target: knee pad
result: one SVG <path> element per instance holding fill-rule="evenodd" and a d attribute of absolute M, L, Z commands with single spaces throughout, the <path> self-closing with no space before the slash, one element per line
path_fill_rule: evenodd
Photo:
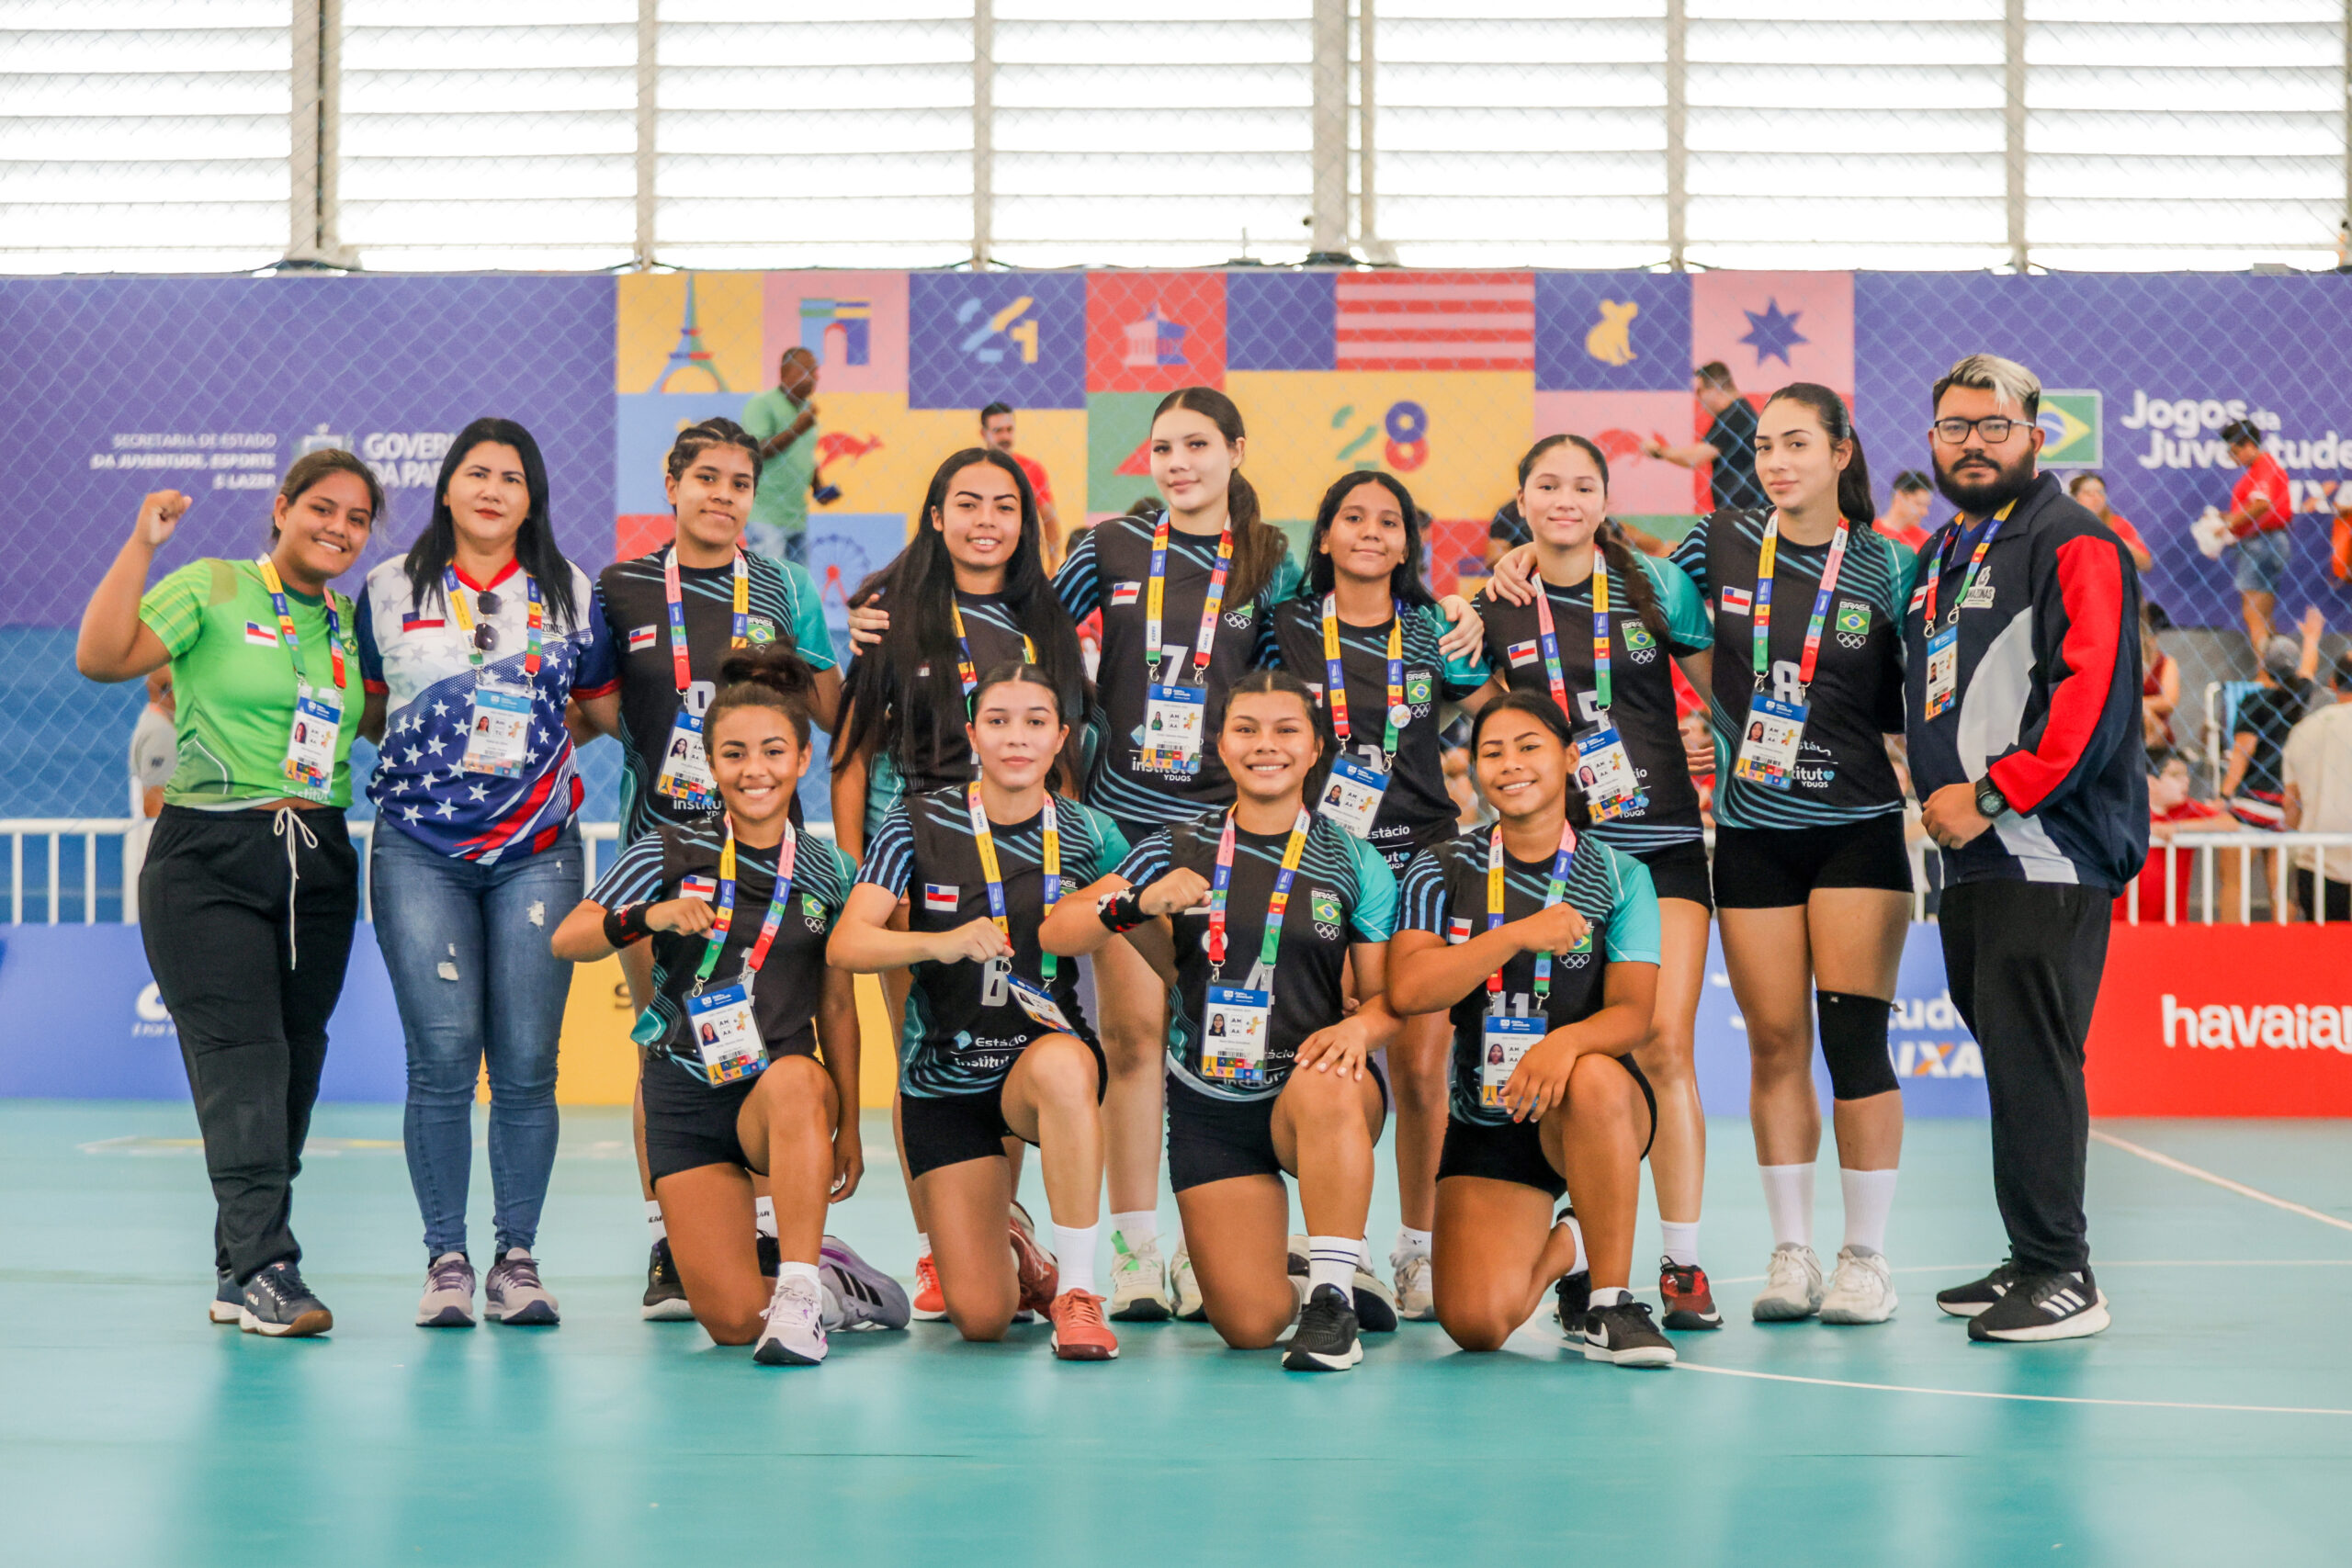
<path fill-rule="evenodd" d="M 1819 1036 L 1836 1100 L 1860 1100 L 1900 1089 L 1889 1056 L 1888 1039 L 1891 1001 L 1857 994 L 1816 991 L 1816 1007 Z"/>

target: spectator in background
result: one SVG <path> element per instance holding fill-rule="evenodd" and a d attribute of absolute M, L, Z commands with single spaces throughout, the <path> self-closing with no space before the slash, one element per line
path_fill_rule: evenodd
<path fill-rule="evenodd" d="M 2239 831 L 2243 826 L 2217 802 L 2193 799 L 2188 760 L 2174 750 L 2153 751 L 2148 763 L 2151 837 L 2155 844 L 2138 877 L 2138 920 L 2143 924 L 2187 923 L 2192 919 L 2193 895 L 2200 880 L 2196 874 L 2198 853 L 2188 847 L 2170 848 L 2176 832 Z M 2233 920 L 2238 908 L 2241 855 L 2232 852 L 2214 855 L 2218 873 L 2214 919 Z M 2113 919 L 2120 923 L 2131 919 L 2129 893 L 2115 899 Z M 2171 887 L 2172 913 L 2166 914 L 2167 879 Z"/>
<path fill-rule="evenodd" d="M 1532 543 L 1532 535 L 1520 510 L 1518 500 L 1515 495 L 1496 511 L 1490 522 L 1483 556 L 1484 564 L 1489 570 L 1503 554 L 1521 545 Z"/>
<path fill-rule="evenodd" d="M 1929 536 L 1925 525 L 1934 495 L 1931 479 L 1919 470 L 1903 470 L 1894 475 L 1887 512 L 1872 524 L 1876 531 L 1915 553 L 1925 545 Z"/>
<path fill-rule="evenodd" d="M 2124 544 L 2139 571 L 2144 574 L 2154 567 L 2154 556 L 2135 526 L 2111 507 L 2102 475 L 2087 470 L 2075 474 L 2067 483 L 2068 493 L 2109 527 Z"/>
<path fill-rule="evenodd" d="M 2271 637 L 2263 649 L 2258 689 L 2247 694 L 2238 705 L 2233 726 L 2233 742 L 2220 793 L 2238 818 L 2251 827 L 2276 829 L 2282 826 L 2284 786 L 2280 770 L 2281 753 L 2288 735 L 2312 706 L 2324 618 L 2315 606 L 2303 617 L 2301 643 L 2282 635 Z"/>
<path fill-rule="evenodd" d="M 1048 558 L 1045 563 L 1048 575 L 1057 569 L 1063 557 L 1061 530 L 1048 475 L 1038 461 L 1014 450 L 1016 416 L 1014 409 L 1003 401 L 992 401 L 980 412 L 982 445 L 1008 453 L 1020 468 L 1035 493 L 1041 524 L 1041 542 Z"/>
<path fill-rule="evenodd" d="M 2289 734 L 2282 754 L 2283 824 L 2288 829 L 2320 832 L 2352 832 L 2352 649 L 2338 656 L 2331 670 L 2332 702 L 2301 720 Z M 2333 849 L 2324 853 L 2324 919 L 2330 922 L 2352 919 L 2352 849 Z M 2295 899 L 2306 919 L 2316 919 L 2314 869 L 2298 864 L 2292 871 Z"/>
<path fill-rule="evenodd" d="M 1770 504 L 1755 475 L 1755 449 L 1758 412 L 1739 395 L 1727 365 L 1713 360 L 1693 372 L 1693 394 L 1713 419 L 1703 439 L 1679 446 L 1668 445 L 1661 436 L 1655 436 L 1643 446 L 1647 456 L 1690 468 L 1710 463 L 1713 508 L 1764 508 Z"/>
<path fill-rule="evenodd" d="M 745 544 L 767 558 L 807 566 L 806 538 L 809 503 L 817 480 L 817 408 L 810 400 L 819 382 L 819 361 L 809 349 L 797 345 L 785 351 L 779 361 L 777 386 L 749 399 L 740 423 L 759 442 L 762 468 L 745 532 Z"/>
<path fill-rule="evenodd" d="M 2143 675 L 2142 701 L 2143 740 L 2151 754 L 2169 750 L 2175 744 L 2172 718 L 2180 696 L 2179 665 L 2161 649 L 2156 627 L 2143 603 L 2141 631 Z"/>
<path fill-rule="evenodd" d="M 2236 541 L 2235 585 L 2241 593 L 2243 617 L 2250 646 L 2259 659 L 2273 632 L 2278 588 L 2291 558 L 2288 529 L 2292 519 L 2289 479 L 2276 457 L 2262 448 L 2261 430 L 2247 419 L 2226 423 L 2220 433 L 2233 460 L 2247 470 L 2233 488 L 2230 511 L 2222 518 Z"/>
<path fill-rule="evenodd" d="M 147 702 L 134 726 L 129 751 L 131 781 L 131 816 L 144 820 L 161 815 L 164 785 L 176 769 L 176 718 L 172 671 L 168 665 L 151 672 L 146 679 Z"/>

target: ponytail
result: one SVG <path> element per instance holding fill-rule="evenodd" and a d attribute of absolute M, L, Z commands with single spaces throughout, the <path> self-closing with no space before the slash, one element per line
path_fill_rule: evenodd
<path fill-rule="evenodd" d="M 1234 536 L 1234 555 L 1227 592 L 1227 603 L 1251 600 L 1272 581 L 1288 550 L 1288 538 L 1278 529 L 1263 522 L 1258 494 L 1238 468 L 1230 473 L 1227 501 L 1229 526 Z M 1222 391 L 1204 387 L 1187 387 L 1168 394 L 1153 411 L 1153 421 L 1172 409 L 1186 409 L 1209 418 L 1230 446 L 1245 440 L 1246 431 L 1238 407 Z"/>
<path fill-rule="evenodd" d="M 790 721 L 803 749 L 809 745 L 811 726 L 810 705 L 815 688 L 815 674 L 797 652 L 775 643 L 730 652 L 719 668 L 717 694 L 702 717 L 707 737 L 723 715 L 737 708 L 759 706 L 779 711 Z"/>
<path fill-rule="evenodd" d="M 1838 473 L 1837 494 L 1839 513 L 1850 524 L 1866 527 L 1874 522 L 1876 511 L 1864 452 L 1844 400 L 1836 391 L 1820 384 L 1797 382 L 1780 389 L 1768 398 L 1765 407 L 1781 400 L 1797 401 L 1814 412 L 1833 446 L 1839 443 L 1851 444 L 1850 462 Z"/>

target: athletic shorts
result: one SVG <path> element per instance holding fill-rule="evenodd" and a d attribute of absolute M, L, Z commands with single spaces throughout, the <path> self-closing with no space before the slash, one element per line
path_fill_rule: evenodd
<path fill-rule="evenodd" d="M 1166 1084 L 1169 1169 L 1171 1192 L 1236 1177 L 1284 1174 L 1270 1133 L 1276 1094 L 1254 1100 L 1230 1100 L 1202 1092 L 1170 1076 Z M 1365 1063 L 1379 1087 L 1385 1113 L 1393 1104 L 1383 1068 L 1375 1058 Z"/>
<path fill-rule="evenodd" d="M 1443 842 L 1457 835 L 1460 830 L 1458 824 L 1449 818 L 1434 822 L 1412 826 L 1403 838 L 1393 837 L 1375 825 L 1373 847 L 1381 853 L 1392 874 L 1401 882 L 1407 868 L 1417 854 L 1432 845 Z"/>
<path fill-rule="evenodd" d="M 906 1159 L 905 1179 L 910 1182 L 933 1170 L 966 1161 L 1003 1155 L 1002 1138 L 1017 1135 L 1005 1121 L 1001 1106 L 1002 1078 L 989 1089 L 959 1095 L 933 1096 L 901 1093 L 899 1113 Z M 1107 1062 L 1099 1043 L 1080 1036 L 1092 1051 L 1097 1068 L 1099 1105 L 1107 1084 Z"/>
<path fill-rule="evenodd" d="M 1555 1202 L 1566 1193 L 1566 1179 L 1552 1167 L 1543 1152 L 1539 1122 L 1532 1121 L 1489 1125 L 1449 1118 L 1436 1179 L 1465 1176 L 1513 1182 L 1544 1190 Z M 1651 1085 L 1631 1056 L 1619 1057 L 1640 1089 L 1649 1110 L 1651 1129 L 1641 1156 L 1646 1157 L 1654 1142 L 1657 1121 L 1657 1100 Z"/>
<path fill-rule="evenodd" d="M 1633 853 L 1633 857 L 1645 864 L 1650 871 L 1657 897 L 1684 899 L 1713 909 L 1706 850 L 1702 841 L 1694 840 Z"/>
<path fill-rule="evenodd" d="M 729 1165 L 752 1169 L 736 1131 L 739 1113 L 760 1078 L 758 1075 L 717 1087 L 699 1080 L 689 1068 L 664 1055 L 646 1057 L 642 1077 L 647 1158 L 654 1180 L 708 1165 Z"/>
<path fill-rule="evenodd" d="M 2283 528 L 2256 532 L 2239 540 L 2234 547 L 2233 581 L 2237 590 L 2243 592 L 2261 592 L 2276 595 L 2292 556 L 2289 532 Z"/>
<path fill-rule="evenodd" d="M 1905 845 L 1903 814 L 1893 812 L 1838 826 L 1803 829 L 1749 829 L 1718 826 L 1713 863 L 1713 891 L 1719 908 L 1775 908 L 1804 905 L 1816 888 L 1869 888 L 1912 894 L 1911 863 Z"/>

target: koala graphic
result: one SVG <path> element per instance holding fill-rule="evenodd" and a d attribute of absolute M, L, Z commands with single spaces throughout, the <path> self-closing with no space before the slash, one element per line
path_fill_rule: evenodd
<path fill-rule="evenodd" d="M 1622 367 L 1633 362 L 1636 355 L 1630 343 L 1630 324 L 1640 310 L 1637 301 L 1616 301 L 1604 299 L 1599 301 L 1600 320 L 1589 332 L 1585 340 L 1586 352 L 1599 362 Z"/>

